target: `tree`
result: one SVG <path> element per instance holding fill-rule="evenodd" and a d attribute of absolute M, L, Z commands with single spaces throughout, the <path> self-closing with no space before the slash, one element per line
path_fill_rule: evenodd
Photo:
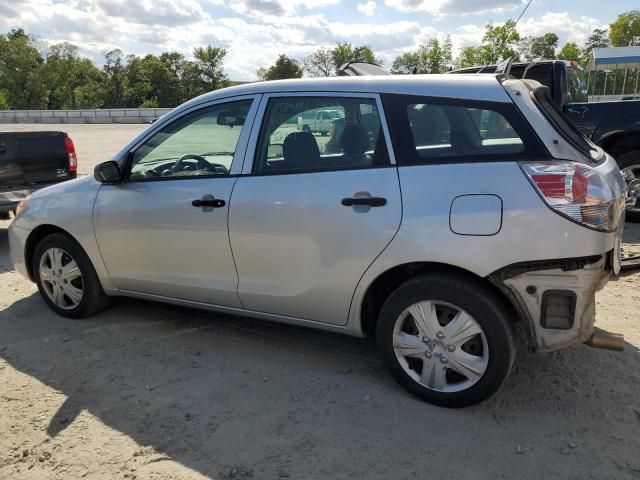
<path fill-rule="evenodd" d="M 491 23 L 485 24 L 485 33 L 483 37 L 483 43 L 481 47 L 481 56 L 483 64 L 489 64 L 496 63 L 511 57 L 519 57 L 515 49 L 521 37 L 516 29 L 515 21 L 509 19 L 502 25 L 495 26 Z"/>
<path fill-rule="evenodd" d="M 463 68 L 470 67 L 482 64 L 482 56 L 481 47 L 467 46 L 469 47 L 463 47 L 456 61 L 456 68 Z"/>
<path fill-rule="evenodd" d="M 51 46 L 48 50 L 43 70 L 49 92 L 47 108 L 52 109 L 63 109 L 94 108 L 102 104 L 102 91 L 104 80 L 104 75 L 89 59 L 80 57 L 78 47 L 67 42 Z M 90 95 L 90 91 L 94 91 L 95 95 Z"/>
<path fill-rule="evenodd" d="M 592 33 L 588 39 L 585 48 L 585 55 L 587 55 L 595 48 L 604 48 L 610 46 L 610 41 L 608 37 L 608 33 L 606 29 L 594 29 Z"/>
<path fill-rule="evenodd" d="M 368 45 L 355 47 L 350 42 L 343 42 L 337 44 L 331 52 L 333 64 L 336 71 L 347 62 L 376 64 L 374 65 L 381 65 L 382 61 L 376 58 L 374 53 Z"/>
<path fill-rule="evenodd" d="M 620 14 L 614 22 L 610 26 L 610 38 L 613 46 L 628 46 L 633 44 L 635 39 L 636 44 L 640 45 L 640 43 L 637 43 L 640 36 L 640 10 L 633 10 L 631 11 Z"/>
<path fill-rule="evenodd" d="M 350 62 L 367 63 L 381 66 L 383 61 L 377 58 L 372 50 L 368 45 L 355 47 L 348 42 L 337 43 L 333 49 L 323 48 L 318 49 L 303 61 L 304 69 L 310 76 L 314 77 L 329 76 L 337 72 L 338 69 L 346 63 Z"/>
<path fill-rule="evenodd" d="M 567 60 L 571 60 L 576 61 L 582 65 L 584 64 L 585 58 L 582 51 L 575 42 L 567 42 L 560 50 L 558 54 L 558 59 Z"/>
<path fill-rule="evenodd" d="M 393 62 L 391 72 L 395 74 L 418 73 L 444 73 L 452 63 L 452 52 L 451 39 L 448 37 L 442 44 L 436 39 L 430 39 L 421 45 L 414 51 L 408 52 L 397 57 Z"/>
<path fill-rule="evenodd" d="M 556 57 L 555 51 L 558 46 L 558 36 L 554 33 L 545 33 L 543 36 L 535 37 L 531 40 L 530 49 L 532 59 L 538 58 L 549 59 L 555 59 Z"/>
<path fill-rule="evenodd" d="M 193 54 L 195 58 L 195 62 L 202 82 L 203 93 L 228 86 L 229 82 L 223 71 L 223 65 L 224 59 L 227 53 L 226 49 L 219 47 L 209 46 L 195 48 Z"/>
<path fill-rule="evenodd" d="M 327 77 L 331 75 L 334 69 L 332 50 L 325 48 L 320 48 L 313 53 L 303 61 L 304 69 L 309 76 L 314 77 Z"/>
<path fill-rule="evenodd" d="M 284 54 L 280 54 L 274 65 L 266 69 L 262 68 L 258 69 L 257 75 L 260 80 L 275 80 L 280 79 L 301 78 L 303 74 L 303 69 L 297 61 L 288 57 Z"/>
<path fill-rule="evenodd" d="M 43 73 L 44 59 L 37 49 L 33 38 L 25 33 L 22 29 L 12 31 L 6 35 L 0 35 L 0 91 L 4 92 L 5 102 L 10 108 L 21 109 L 35 109 L 46 108 L 48 91 Z"/>
<path fill-rule="evenodd" d="M 108 52 L 105 56 L 105 63 L 103 70 L 105 76 L 104 85 L 104 108 L 117 107 L 123 107 L 125 103 L 125 94 L 124 96 L 126 69 L 123 60 L 123 52 L 119 49 L 115 49 Z"/>

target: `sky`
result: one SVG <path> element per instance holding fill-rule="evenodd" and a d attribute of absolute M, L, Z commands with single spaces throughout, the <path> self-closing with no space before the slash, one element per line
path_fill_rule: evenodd
<path fill-rule="evenodd" d="M 255 80 L 258 67 L 269 67 L 281 52 L 300 60 L 320 47 L 330 47 L 342 41 L 371 46 L 387 68 L 398 54 L 414 49 L 428 38 L 443 39 L 450 34 L 456 52 L 462 47 L 480 44 L 486 22 L 500 23 L 510 18 L 517 18 L 527 1 L 521 0 L 0 0 L 0 33 L 21 27 L 46 43 L 70 42 L 80 47 L 81 53 L 102 65 L 105 52 L 118 47 L 128 54 L 144 55 L 176 50 L 190 57 L 194 47 L 210 44 L 227 48 L 225 71 L 232 80 Z M 606 27 L 621 13 L 639 7 L 636 0 L 534 0 L 518 25 L 521 35 L 539 35 L 551 30 L 560 36 L 560 45 L 568 41 L 584 42 L 594 28 Z"/>

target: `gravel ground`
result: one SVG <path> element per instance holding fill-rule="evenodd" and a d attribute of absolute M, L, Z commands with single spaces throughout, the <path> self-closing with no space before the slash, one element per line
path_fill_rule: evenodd
<path fill-rule="evenodd" d="M 455 411 L 430 406 L 410 396 L 391 379 L 369 342 L 321 332 L 131 300 L 121 300 L 94 318 L 78 321 L 56 316 L 43 304 L 34 285 L 12 271 L 8 261 L 7 221 L 0 225 L 0 479 L 239 479 L 416 479 L 434 476 L 456 479 L 640 479 L 640 321 L 640 273 L 626 273 L 613 280 L 598 295 L 598 326 L 625 334 L 626 348 L 622 354 L 580 346 L 549 354 L 519 353 L 512 374 L 498 394 L 482 405 Z M 69 125 L 82 160 L 99 162 L 114 151 L 93 143 L 86 132 L 74 135 L 71 127 L 106 127 Z M 640 251 L 640 225 L 626 227 L 626 251 Z M 136 130 L 124 125 L 112 135 L 121 146 Z"/>

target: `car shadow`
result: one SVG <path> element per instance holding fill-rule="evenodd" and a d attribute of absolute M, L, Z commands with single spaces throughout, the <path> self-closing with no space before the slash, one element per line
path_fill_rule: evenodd
<path fill-rule="evenodd" d="M 489 477 L 504 473 L 505 451 L 515 455 L 517 449 L 552 449 L 558 456 L 568 443 L 599 439 L 599 459 L 626 449 L 637 452 L 638 439 L 627 431 L 638 423 L 632 406 L 637 404 L 637 391 L 628 387 L 639 383 L 637 346 L 627 344 L 623 354 L 579 347 L 549 354 L 519 353 L 511 376 L 498 394 L 482 405 L 460 410 L 449 410 L 428 405 L 407 394 L 389 377 L 371 342 L 328 333 L 132 300 L 119 300 L 113 307 L 88 320 L 70 320 L 51 313 L 37 294 L 18 300 L 0 312 L 0 357 L 14 368 L 63 394 L 66 399 L 47 420 L 46 433 L 53 439 L 67 429 L 85 409 L 107 425 L 179 463 L 213 478 L 240 478 L 248 472 L 256 478 L 330 478 L 360 476 L 363 468 L 376 474 L 370 478 L 411 478 L 411 473 L 464 452 L 467 460 L 447 466 L 453 478 L 467 477 L 469 461 L 482 461 Z M 587 449 L 574 451 L 559 464 L 537 464 L 552 478 L 570 478 L 571 469 L 591 464 L 596 473 L 603 464 Z M 603 445 L 599 423 L 606 421 L 607 433 L 628 443 Z M 592 418 L 596 428 L 585 427 Z"/>

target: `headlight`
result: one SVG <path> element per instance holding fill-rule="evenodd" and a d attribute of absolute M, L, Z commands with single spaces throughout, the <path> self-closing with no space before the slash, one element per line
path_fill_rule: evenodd
<path fill-rule="evenodd" d="M 15 212 L 17 218 L 27 207 L 30 201 L 31 197 L 29 194 L 28 196 L 22 199 L 18 204 Z"/>

